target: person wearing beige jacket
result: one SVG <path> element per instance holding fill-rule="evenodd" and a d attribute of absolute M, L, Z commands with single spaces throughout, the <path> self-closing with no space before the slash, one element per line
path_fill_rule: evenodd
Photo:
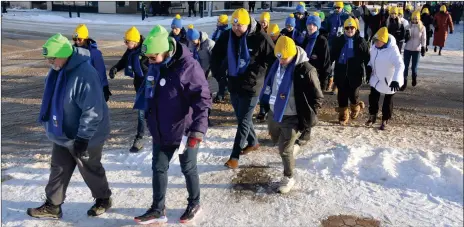
<path fill-rule="evenodd" d="M 409 69 L 409 64 L 412 57 L 412 85 L 413 87 L 417 85 L 417 71 L 419 60 L 419 54 L 421 54 L 424 58 L 426 50 L 425 51 L 426 43 L 426 28 L 422 23 L 420 17 L 420 11 L 415 11 L 411 17 L 411 23 L 409 27 L 409 32 L 406 38 L 406 44 L 404 48 L 404 63 L 405 67 L 404 72 L 404 84 L 400 90 L 403 91 L 407 88 L 407 81 Z"/>

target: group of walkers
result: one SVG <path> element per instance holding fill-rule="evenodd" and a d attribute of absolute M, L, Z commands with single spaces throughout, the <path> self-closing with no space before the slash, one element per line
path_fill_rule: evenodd
<path fill-rule="evenodd" d="M 370 84 L 368 127 L 377 121 L 380 95 L 385 94 L 382 111 L 381 131 L 385 129 L 392 115 L 394 93 L 406 88 L 409 63 L 412 59 L 412 85 L 416 86 L 419 54 L 425 55 L 431 24 L 435 27 L 434 45 L 443 48 L 448 28 L 453 31 L 452 22 L 444 6 L 431 23 L 427 9 L 412 12 L 408 24 L 397 8 L 373 10 L 364 7 L 363 19 L 374 33 L 371 37 L 361 37 L 359 21 L 342 2 L 334 2 L 334 13 L 326 17 L 321 11 L 309 15 L 303 3 L 297 6 L 295 12 L 285 20 L 285 28 L 280 30 L 278 25 L 271 22 L 271 15 L 266 11 L 255 21 L 244 8 L 235 10 L 231 17 L 224 15 L 218 17 L 216 30 L 210 37 L 190 24 L 185 30 L 182 18 L 178 15 L 172 20 L 170 32 L 156 24 L 145 38 L 134 26 L 124 34 L 124 42 L 127 48 L 123 56 L 109 71 L 109 78 L 113 80 L 118 72 L 124 70 L 124 75 L 132 78 L 136 95 L 134 105 L 138 118 L 136 135 L 130 151 L 139 152 L 143 146 L 146 126 L 152 136 L 153 203 L 146 213 L 134 218 L 137 223 L 144 224 L 167 221 L 165 203 L 168 180 L 167 173 L 170 161 L 178 149 L 181 170 L 185 177 L 188 194 L 188 206 L 180 218 L 181 222 L 191 222 L 201 209 L 199 176 L 196 163 L 200 145 L 207 131 L 213 101 L 223 103 L 227 88 L 237 121 L 237 129 L 230 157 L 224 166 L 233 169 L 238 168 L 240 156 L 259 151 L 260 146 L 253 124 L 253 112 L 259 102 L 261 107 L 258 119 L 267 120 L 268 130 L 274 144 L 278 146 L 284 169 L 279 188 L 279 193 L 288 193 L 294 185 L 295 151 L 311 139 L 311 128 L 317 124 L 317 114 L 321 108 L 324 90 L 336 85 L 340 125 L 346 125 L 350 119 L 356 119 L 365 105 L 359 98 L 359 90 L 363 82 Z M 87 212 L 89 216 L 100 216 L 112 206 L 111 192 L 101 161 L 103 146 L 110 133 L 109 111 L 106 102 L 111 96 L 102 55 L 85 25 L 78 25 L 73 36 L 74 45 L 63 35 L 57 34 L 48 39 L 44 45 L 42 54 L 50 66 L 45 86 L 39 121 L 44 125 L 48 138 L 53 142 L 50 179 L 46 187 L 46 201 L 41 207 L 27 209 L 28 216 L 39 217 L 61 218 L 67 188 L 76 165 L 96 200 L 94 205 Z M 221 89 L 213 100 L 207 79 L 210 75 L 216 78 Z M 400 50 L 404 44 L 404 61 Z M 445 38 L 436 41 L 443 33 Z"/>

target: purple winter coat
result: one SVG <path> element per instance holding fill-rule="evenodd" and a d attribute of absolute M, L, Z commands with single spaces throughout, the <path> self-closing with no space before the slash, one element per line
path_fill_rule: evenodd
<path fill-rule="evenodd" d="M 208 127 L 208 112 L 212 104 L 208 84 L 201 66 L 186 46 L 176 41 L 176 47 L 174 55 L 166 67 L 161 67 L 159 81 L 164 78 L 166 82 L 164 86 L 160 86 L 160 82 L 156 83 L 155 95 L 148 103 L 148 108 L 146 114 L 147 125 L 153 138 L 153 143 L 159 145 L 179 145 L 183 135 L 189 135 L 189 133 L 199 132 L 205 134 Z"/>

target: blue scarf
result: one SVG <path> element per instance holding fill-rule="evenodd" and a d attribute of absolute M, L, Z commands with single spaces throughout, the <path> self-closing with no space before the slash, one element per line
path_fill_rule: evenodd
<path fill-rule="evenodd" d="M 214 32 L 212 36 L 212 40 L 215 41 L 217 41 L 224 30 L 225 31 L 227 29 L 228 25 L 225 25 L 221 26 L 217 26 L 217 28 Z"/>
<path fill-rule="evenodd" d="M 194 59 L 196 59 L 199 63 L 200 61 L 200 56 L 199 58 L 198 48 L 195 46 L 194 45 L 193 51 L 193 55 Z"/>
<path fill-rule="evenodd" d="M 348 59 L 352 58 L 354 55 L 353 41 L 353 37 L 349 37 L 345 35 L 345 43 L 343 48 L 339 57 L 338 63 L 343 64 L 347 64 Z"/>
<path fill-rule="evenodd" d="M 287 67 L 278 90 L 276 99 L 274 105 L 274 120 L 277 122 L 281 122 L 284 115 L 285 109 L 288 103 L 291 87 L 293 80 L 293 74 L 295 67 L 296 61 L 296 57 Z M 275 77 L 277 72 L 280 72 L 280 65 L 279 60 L 276 60 L 272 66 L 268 74 L 263 87 L 260 95 L 260 99 L 265 103 L 269 103 L 270 98 L 272 94 L 272 90 Z"/>
<path fill-rule="evenodd" d="M 292 39 L 294 40 L 297 45 L 301 45 L 304 41 L 306 35 L 306 31 L 301 31 L 296 28 L 294 28 L 292 35 Z"/>
<path fill-rule="evenodd" d="M 232 36 L 232 30 L 229 34 L 228 49 L 227 55 L 228 59 L 228 75 L 233 77 L 237 77 L 239 74 L 243 74 L 245 71 L 250 61 L 250 55 L 248 49 L 247 42 L 246 38 L 248 34 L 248 31 L 239 38 L 239 42 L 238 54 L 235 53 L 235 43 Z"/>
<path fill-rule="evenodd" d="M 308 35 L 308 39 L 309 39 L 307 44 L 305 48 L 305 50 L 309 59 L 311 59 L 311 55 L 317 38 L 319 34 L 319 31 L 316 31 L 316 32 L 310 35 Z"/>
<path fill-rule="evenodd" d="M 135 72 L 135 75 L 140 77 L 144 77 L 142 68 L 140 62 L 140 60 L 141 48 L 137 48 L 136 50 L 131 50 L 128 54 L 127 64 L 125 68 L 125 75 L 130 77 L 133 78 Z"/>
<path fill-rule="evenodd" d="M 63 136 L 63 107 L 67 81 L 64 66 L 60 71 L 50 70 L 46 80 L 45 88 L 40 112 L 39 117 L 39 122 L 49 124 L 48 132 L 52 133 L 57 136 Z M 52 117 L 52 119 L 49 118 Z"/>

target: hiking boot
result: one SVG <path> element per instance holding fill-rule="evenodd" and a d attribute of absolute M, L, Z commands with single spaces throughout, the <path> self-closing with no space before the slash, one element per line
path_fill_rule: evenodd
<path fill-rule="evenodd" d="M 88 216 L 98 216 L 104 213 L 109 209 L 111 208 L 112 204 L 112 200 L 111 198 L 99 199 L 97 197 L 96 202 L 87 212 Z"/>
<path fill-rule="evenodd" d="M 340 107 L 338 108 L 339 116 L 339 123 L 344 126 L 347 125 L 348 121 L 350 117 L 350 112 L 348 107 Z"/>
<path fill-rule="evenodd" d="M 146 211 L 146 213 L 140 216 L 135 217 L 134 220 L 136 222 L 139 224 L 145 225 L 155 223 L 166 223 L 168 220 L 166 216 L 166 212 L 164 208 L 163 211 L 159 212 L 160 211 L 155 211 L 152 207 Z"/>
<path fill-rule="evenodd" d="M 377 117 L 377 115 L 370 115 L 368 121 L 364 124 L 369 127 L 373 125 L 376 121 Z"/>
<path fill-rule="evenodd" d="M 407 87 L 407 78 L 404 78 L 404 84 L 400 89 L 400 91 L 405 91 Z"/>
<path fill-rule="evenodd" d="M 437 52 L 437 46 L 434 47 L 434 52 Z"/>
<path fill-rule="evenodd" d="M 358 116 L 361 110 L 365 108 L 365 105 L 363 101 L 359 101 L 358 103 L 353 105 L 352 103 L 351 108 L 351 116 L 350 114 L 351 119 L 356 119 Z"/>
<path fill-rule="evenodd" d="M 417 84 L 417 74 L 413 74 L 412 77 L 412 85 L 414 88 Z"/>
<path fill-rule="evenodd" d="M 182 216 L 180 218 L 180 222 L 183 223 L 187 223 L 191 221 L 195 218 L 196 215 L 201 212 L 201 208 L 200 205 L 190 206 L 189 204 L 186 209 Z"/>
<path fill-rule="evenodd" d="M 257 122 L 259 123 L 263 123 L 265 122 L 267 118 L 267 114 L 265 114 L 259 113 L 256 118 Z"/>
<path fill-rule="evenodd" d="M 284 176 L 281 181 L 279 185 L 279 187 L 278 191 L 283 194 L 288 193 L 293 187 L 295 183 L 295 182 L 294 178 L 292 178 Z"/>
<path fill-rule="evenodd" d="M 225 166 L 231 169 L 235 169 L 238 168 L 239 165 L 238 160 L 239 159 L 232 158 L 228 160 L 225 164 Z"/>
<path fill-rule="evenodd" d="M 55 205 L 51 204 L 48 200 L 44 204 L 39 207 L 35 208 L 28 208 L 27 210 L 27 214 L 32 217 L 37 218 L 52 218 L 57 219 L 62 218 L 62 212 L 61 205 Z"/>
<path fill-rule="evenodd" d="M 130 152 L 135 153 L 139 152 L 143 147 L 143 137 L 139 136 L 135 136 L 137 137 L 135 138 L 132 146 L 130 149 Z"/>
<path fill-rule="evenodd" d="M 241 155 L 245 155 L 253 151 L 257 151 L 259 149 L 260 145 L 261 144 L 257 144 L 253 146 L 248 146 L 243 149 L 241 153 Z"/>
<path fill-rule="evenodd" d="M 382 123 L 379 129 L 381 130 L 385 130 L 387 128 L 388 120 L 382 120 Z"/>

